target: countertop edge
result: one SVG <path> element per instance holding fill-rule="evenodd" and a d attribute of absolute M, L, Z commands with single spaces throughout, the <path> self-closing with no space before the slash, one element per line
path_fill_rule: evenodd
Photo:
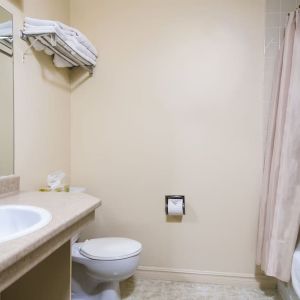
<path fill-rule="evenodd" d="M 49 229 L 43 233 L 43 229 L 50 225 L 47 225 L 41 230 L 38 235 L 32 239 L 32 240 L 29 246 L 27 241 L 25 240 L 23 250 L 20 246 L 16 254 L 12 255 L 6 259 L 1 260 L 1 254 L 0 257 L 0 272 L 5 272 L 5 270 L 9 268 L 40 247 L 73 225 L 97 209 L 102 204 L 101 200 L 93 196 L 86 194 L 78 194 L 78 198 L 81 200 L 82 196 L 86 195 L 87 199 L 91 199 L 94 203 L 89 204 L 83 203 L 86 205 L 82 210 L 82 212 L 74 214 L 74 216 L 69 217 L 67 221 L 63 224 L 59 224 L 49 231 Z M 22 193 L 22 192 L 16 195 L 9 195 L 7 198 L 1 198 L 0 205 L 2 200 L 6 199 L 5 204 L 10 201 L 14 202 L 14 196 L 22 197 L 22 194 L 27 196 L 31 194 L 28 192 Z M 24 205 L 28 205 L 27 201 L 25 201 Z M 17 240 L 7 241 L 12 242 Z M 40 207 L 44 207 L 41 204 Z M 0 251 L 1 249 L 1 243 L 0 245 Z M 59 195 L 61 198 L 62 194 Z"/>

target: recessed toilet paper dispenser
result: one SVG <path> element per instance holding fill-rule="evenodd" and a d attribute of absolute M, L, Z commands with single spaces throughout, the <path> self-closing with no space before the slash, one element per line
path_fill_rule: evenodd
<path fill-rule="evenodd" d="M 186 211 L 185 210 L 185 196 L 179 195 L 168 195 L 166 196 L 165 197 L 165 209 L 166 215 L 170 215 L 177 216 L 185 215 Z"/>

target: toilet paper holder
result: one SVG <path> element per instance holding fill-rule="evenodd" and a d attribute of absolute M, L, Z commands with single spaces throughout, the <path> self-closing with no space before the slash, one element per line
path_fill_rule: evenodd
<path fill-rule="evenodd" d="M 187 214 L 186 213 L 185 204 L 185 196 L 181 195 L 166 195 L 165 198 L 165 211 L 166 215 L 169 215 L 168 208 L 168 203 L 170 199 L 182 199 L 183 215 Z"/>

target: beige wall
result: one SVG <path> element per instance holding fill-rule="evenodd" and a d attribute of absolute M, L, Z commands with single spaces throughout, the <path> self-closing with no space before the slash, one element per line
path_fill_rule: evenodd
<path fill-rule="evenodd" d="M 67 70 L 59 70 L 54 67 L 50 57 L 43 54 L 29 52 L 22 63 L 22 54 L 27 45 L 23 41 L 19 39 L 19 31 L 22 26 L 23 16 L 30 16 L 44 18 L 56 19 L 68 23 L 69 19 L 69 0 L 49 0 L 45 1 L 29 0 L 18 0 L 12 1 L 4 0 L 0 0 L 0 4 L 14 14 L 15 30 L 15 55 L 14 59 L 15 67 L 15 99 L 15 173 L 21 176 L 22 189 L 36 189 L 41 185 L 45 184 L 46 176 L 50 171 L 58 169 L 64 169 L 68 174 L 70 165 L 69 161 L 70 145 L 70 101 L 69 74 Z"/>
<path fill-rule="evenodd" d="M 71 139 L 72 183 L 88 186 L 89 192 L 102 198 L 104 205 L 98 212 L 96 223 L 86 232 L 85 236 L 122 235 L 140 240 L 144 246 L 142 265 L 238 273 L 254 273 L 254 262 L 262 149 L 262 107 L 264 4 L 263 0 L 245 1 L 152 0 L 110 0 L 92 1 L 71 0 L 71 23 L 89 36 L 100 51 L 99 65 L 93 78 L 84 81 L 85 73 L 73 71 L 71 119 Z M 44 183 L 46 173 L 59 168 L 69 171 L 70 136 L 69 125 L 70 94 L 68 71 L 54 68 L 49 57 L 43 54 L 27 55 L 23 64 L 21 55 L 26 45 L 16 38 L 15 61 L 16 173 L 21 175 L 23 189 L 33 189 Z M 23 15 L 55 19 L 68 23 L 69 15 L 69 1 L 40 1 L 26 0 L 17 2 L 0 0 L 1 4 L 14 13 L 16 23 L 15 32 L 17 37 Z M 164 214 L 164 198 L 165 194 L 185 194 L 187 201 L 187 214 L 181 223 L 167 223 Z"/>
<path fill-rule="evenodd" d="M 103 200 L 103 206 L 98 211 L 96 223 L 90 227 L 84 236 L 127 236 L 141 241 L 144 247 L 141 265 L 223 272 L 253 274 L 255 269 L 255 251 L 259 194 L 262 162 L 262 97 L 263 73 L 264 1 L 160 0 L 90 0 L 88 6 L 84 0 L 71 0 L 71 23 L 87 34 L 100 50 L 100 59 L 94 77 L 80 85 L 81 74 L 73 73 L 71 101 L 71 169 L 73 183 L 87 186 L 91 194 L 98 196 Z M 164 213 L 164 198 L 165 194 L 185 194 L 187 203 L 187 214 L 181 223 L 167 223 Z"/>

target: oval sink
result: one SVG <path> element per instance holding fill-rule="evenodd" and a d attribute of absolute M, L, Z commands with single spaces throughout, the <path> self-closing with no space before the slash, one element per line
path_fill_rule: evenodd
<path fill-rule="evenodd" d="M 52 218 L 51 214 L 47 210 L 37 207 L 33 206 L 21 205 L 0 205 L 0 243 L 6 241 L 18 238 L 33 232 L 45 226 L 49 223 Z"/>

